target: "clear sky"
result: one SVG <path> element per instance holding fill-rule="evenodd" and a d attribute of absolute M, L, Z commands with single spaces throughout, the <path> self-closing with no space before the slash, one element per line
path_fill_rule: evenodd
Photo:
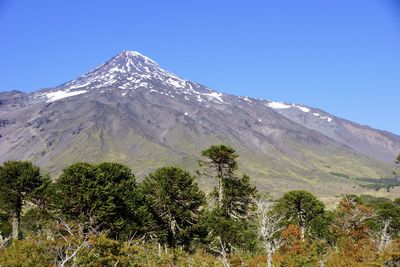
<path fill-rule="evenodd" d="M 123 50 L 136 50 L 155 60 L 163 67 L 184 78 L 204 84 L 213 89 L 227 93 L 303 104 L 323 109 L 335 115 L 377 128 L 400 134 L 400 1 L 396 0 L 274 0 L 245 1 L 225 0 L 168 0 L 122 1 L 56 0 L 0 0 L 0 91 L 16 89 L 28 92 L 42 88 L 56 86 L 86 72 Z"/>

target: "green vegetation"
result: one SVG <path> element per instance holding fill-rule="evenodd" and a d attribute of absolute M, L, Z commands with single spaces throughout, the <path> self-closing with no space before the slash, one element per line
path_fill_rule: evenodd
<path fill-rule="evenodd" d="M 10 214 L 11 212 L 12 222 L 12 238 L 15 240 L 20 238 L 20 220 L 22 209 L 24 202 L 35 195 L 35 190 L 37 190 L 46 183 L 44 178 L 41 176 L 39 168 L 30 162 L 24 161 L 7 161 L 0 168 L 0 201 L 3 212 Z"/>
<path fill-rule="evenodd" d="M 192 176 L 187 172 L 175 167 L 165 167 L 157 170 L 151 174 L 142 182 L 141 187 L 152 216 L 152 222 L 148 234 L 152 234 L 156 238 L 158 243 L 162 245 L 167 245 L 172 248 L 176 248 L 177 246 L 181 246 L 186 250 L 188 250 L 192 241 L 200 234 L 199 223 L 205 203 L 205 198 L 204 193 L 200 191 Z"/>
<path fill-rule="evenodd" d="M 269 266 L 400 266 L 400 197 L 394 200 L 363 195 L 343 195 L 335 210 L 328 211 L 320 200 L 308 191 L 300 190 L 287 192 L 277 199 L 268 199 L 257 192 L 248 175 L 238 175 L 238 155 L 233 148 L 225 145 L 214 145 L 202 152 L 204 159 L 200 161 L 201 169 L 199 173 L 210 177 L 217 182 L 213 191 L 208 195 L 200 190 L 195 177 L 183 169 L 171 166 L 160 168 L 146 176 L 142 182 L 137 182 L 131 170 L 122 164 L 106 162 L 98 164 L 76 163 L 64 169 L 58 179 L 52 183 L 47 176 L 42 176 L 39 168 L 29 162 L 19 161 L 5 162 L 0 168 L 0 266 Z"/>

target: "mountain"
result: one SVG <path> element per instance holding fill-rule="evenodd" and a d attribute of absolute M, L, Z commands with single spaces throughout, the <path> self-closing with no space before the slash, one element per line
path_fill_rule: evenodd
<path fill-rule="evenodd" d="M 54 88 L 40 90 L 29 94 L 16 91 L 0 93 L 0 161 L 11 159 L 30 159 L 55 176 L 65 167 L 76 161 L 117 161 L 129 165 L 139 177 L 158 167 L 168 164 L 179 165 L 194 171 L 198 168 L 197 164 L 201 151 L 212 144 L 225 143 L 234 146 L 240 155 L 241 170 L 251 174 L 254 181 L 260 189 L 278 192 L 298 188 L 305 188 L 321 195 L 332 196 L 345 192 L 365 192 L 361 179 L 376 179 L 390 176 L 393 161 L 400 148 L 400 136 L 378 130 L 342 119 L 321 110 L 296 104 L 283 103 L 225 94 L 212 90 L 203 85 L 183 79 L 163 69 L 153 60 L 137 52 L 124 51 L 98 67 L 75 79 Z M 200 181 L 202 186 L 207 187 L 213 182 L 204 178 Z"/>

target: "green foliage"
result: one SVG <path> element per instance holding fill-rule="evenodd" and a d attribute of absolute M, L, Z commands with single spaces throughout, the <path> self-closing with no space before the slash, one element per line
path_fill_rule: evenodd
<path fill-rule="evenodd" d="M 40 187 L 43 183 L 43 179 L 40 173 L 40 169 L 36 166 L 34 166 L 31 162 L 25 161 L 7 161 L 0 168 L 0 199 L 3 209 L 12 212 L 16 210 L 21 211 L 22 205 L 22 201 L 27 200 L 35 190 Z"/>
<path fill-rule="evenodd" d="M 213 145 L 207 149 L 202 151 L 202 156 L 206 157 L 210 159 L 212 168 L 218 171 L 218 175 L 228 175 L 233 174 L 234 171 L 237 170 L 238 166 L 236 159 L 238 158 L 238 156 L 233 148 L 229 146 L 225 145 Z"/>
<path fill-rule="evenodd" d="M 209 148 L 202 151 L 202 156 L 207 157 L 209 161 L 200 161 L 200 165 L 207 167 L 206 171 L 210 172 L 209 175 L 214 177 L 218 179 L 218 186 L 214 190 L 212 194 L 214 196 L 218 206 L 222 207 L 225 196 L 225 192 L 226 180 L 234 178 L 234 172 L 238 169 L 238 165 L 236 159 L 238 156 L 233 148 L 229 146 L 223 145 L 214 145 Z"/>
<path fill-rule="evenodd" d="M 199 190 L 197 183 L 194 182 L 194 178 L 187 172 L 175 167 L 165 167 L 157 170 L 153 173 L 149 174 L 144 180 L 141 185 L 144 195 L 152 213 L 154 219 L 154 223 L 152 231 L 161 244 L 167 244 L 171 247 L 175 247 L 181 245 L 188 249 L 191 241 L 199 234 L 198 222 L 205 204 L 205 198 L 204 193 Z"/>
<path fill-rule="evenodd" d="M 209 232 L 204 242 L 211 244 L 209 246 L 212 252 L 222 249 L 220 242 L 221 242 L 227 253 L 231 253 L 235 249 L 241 249 L 250 251 L 256 249 L 256 241 L 257 239 L 254 225 L 250 221 L 243 219 L 234 219 L 226 214 L 225 211 L 219 208 L 215 208 L 204 215 L 202 222 L 203 229 L 208 229 Z"/>
<path fill-rule="evenodd" d="M 48 223 L 52 221 L 52 219 L 51 214 L 47 211 L 43 211 L 43 209 L 36 207 L 28 209 L 21 218 L 21 232 L 23 236 L 25 236 L 35 234 L 40 234 L 41 231 L 45 230 L 48 225 Z"/>
<path fill-rule="evenodd" d="M 33 199 L 32 197 L 36 195 L 34 190 L 42 190 L 44 185 L 46 185 L 46 179 L 41 176 L 39 167 L 35 166 L 30 162 L 26 161 L 7 161 L 0 168 L 0 202 L 3 212 L 10 214 L 12 214 L 12 218 L 13 238 L 16 239 L 20 237 L 19 224 L 21 214 L 24 201 L 28 201 Z"/>
<path fill-rule="evenodd" d="M 219 208 L 226 213 L 226 214 L 235 218 L 243 218 L 249 215 L 249 213 L 254 207 L 253 199 L 257 192 L 255 187 L 250 184 L 250 176 L 245 175 L 241 178 L 237 177 L 235 172 L 237 171 L 238 165 L 236 160 L 238 156 L 232 147 L 224 145 L 214 145 L 202 152 L 202 155 L 208 158 L 209 160 L 207 167 L 211 169 L 212 173 L 218 180 L 218 187 L 214 189 L 211 195 L 214 197 L 217 202 Z"/>
<path fill-rule="evenodd" d="M 98 236 L 91 236 L 89 240 L 90 245 L 92 246 L 83 248 L 79 253 L 79 257 L 77 259 L 77 266 L 94 266 L 118 266 L 118 263 L 123 264 L 123 263 L 127 264 L 128 256 L 124 253 L 123 248 L 124 243 L 113 240 L 108 238 L 103 234 Z"/>
<path fill-rule="evenodd" d="M 0 200 L 2 205 L 0 212 L 0 266 L 58 266 L 67 259 L 66 266 L 221 266 L 229 263 L 233 266 L 263 266 L 269 258 L 274 266 L 397 266 L 400 261 L 400 199 L 393 200 L 368 196 L 345 195 L 334 212 L 326 211 L 323 203 L 310 193 L 302 190 L 287 192 L 275 202 L 270 202 L 255 215 L 255 198 L 258 194 L 247 175 L 238 177 L 237 155 L 232 147 L 217 144 L 201 153 L 209 160 L 203 163 L 219 181 L 219 187 L 213 192 L 217 205 L 207 205 L 204 193 L 200 191 L 194 177 L 184 170 L 173 167 L 161 168 L 150 174 L 138 185 L 130 169 L 118 163 L 104 163 L 98 164 L 76 163 L 65 169 L 55 184 L 46 176 L 40 176 L 40 169 L 27 162 L 8 162 L 0 167 Z M 21 215 L 21 231 L 25 239 L 8 242 L 12 217 L 18 207 Z M 260 242 L 260 234 L 272 236 L 274 242 Z M 264 219 L 261 225 L 259 215 Z"/>
<path fill-rule="evenodd" d="M 0 233 L 4 236 L 9 236 L 11 232 L 11 228 L 10 217 L 6 212 L 2 211 L 0 211 Z"/>
<path fill-rule="evenodd" d="M 54 261 L 57 257 L 55 250 L 56 246 L 55 242 L 38 236 L 36 237 L 29 237 L 24 240 L 14 240 L 13 245 L 4 250 L 0 250 L 0 265 L 3 266 L 14 267 L 18 267 L 55 266 Z"/>
<path fill-rule="evenodd" d="M 375 211 L 375 216 L 369 220 L 369 227 L 373 230 L 377 231 L 377 230 L 381 229 L 384 222 L 389 222 L 389 231 L 392 235 L 399 236 L 400 234 L 400 206 L 396 205 L 395 201 L 391 201 L 390 199 L 382 198 L 377 198 L 370 196 L 361 196 L 362 203 L 369 207 L 372 207 Z"/>
<path fill-rule="evenodd" d="M 100 230 L 109 230 L 111 234 L 116 235 L 127 226 L 127 221 L 131 221 L 139 220 L 136 216 L 136 207 L 141 214 L 144 209 L 135 206 L 141 202 L 136 199 L 137 187 L 135 179 L 130 169 L 123 165 L 116 163 L 102 163 L 97 165 L 93 165 L 86 163 L 76 163 L 65 169 L 58 180 L 55 186 L 56 195 L 55 204 L 61 215 L 65 216 L 67 220 L 75 220 L 87 224 Z"/>
<path fill-rule="evenodd" d="M 254 208 L 254 198 L 257 193 L 256 187 L 250 184 L 250 177 L 245 174 L 242 178 L 226 179 L 223 181 L 224 189 L 224 197 L 222 202 L 221 209 L 226 212 L 226 214 L 234 218 L 248 218 L 249 214 Z"/>
<path fill-rule="evenodd" d="M 223 251 L 230 254 L 234 248 L 246 248 L 255 247 L 256 234 L 251 222 L 248 220 L 255 206 L 254 201 L 257 191 L 255 187 L 250 184 L 250 177 L 246 175 L 240 178 L 235 174 L 238 168 L 237 160 L 238 156 L 233 148 L 225 145 L 214 145 L 202 152 L 202 155 L 208 158 L 207 167 L 211 170 L 211 174 L 218 179 L 218 185 L 211 194 L 217 203 L 216 207 L 205 215 L 203 222 L 204 228 L 208 230 L 207 240 L 212 251 Z"/>
<path fill-rule="evenodd" d="M 277 201 L 277 205 L 275 207 L 275 212 L 284 215 L 287 224 L 294 224 L 299 225 L 303 237 L 307 234 L 311 236 L 327 235 L 327 228 L 330 220 L 329 219 L 330 215 L 325 213 L 325 205 L 309 192 L 302 190 L 297 191 L 290 191 L 286 193 Z"/>

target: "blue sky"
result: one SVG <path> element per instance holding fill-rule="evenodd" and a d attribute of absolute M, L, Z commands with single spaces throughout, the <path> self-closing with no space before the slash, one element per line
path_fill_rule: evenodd
<path fill-rule="evenodd" d="M 136 50 L 157 61 L 160 65 L 184 78 L 199 82 L 217 90 L 228 93 L 303 104 L 323 109 L 335 115 L 377 128 L 388 130 L 400 135 L 400 3 L 395 0 L 306 0 L 302 1 L 294 0 L 227 1 L 223 0 L 182 1 L 174 0 L 119 1 L 37 0 L 0 0 L 0 91 L 15 89 L 30 91 L 58 85 L 84 73 L 123 50 Z"/>

